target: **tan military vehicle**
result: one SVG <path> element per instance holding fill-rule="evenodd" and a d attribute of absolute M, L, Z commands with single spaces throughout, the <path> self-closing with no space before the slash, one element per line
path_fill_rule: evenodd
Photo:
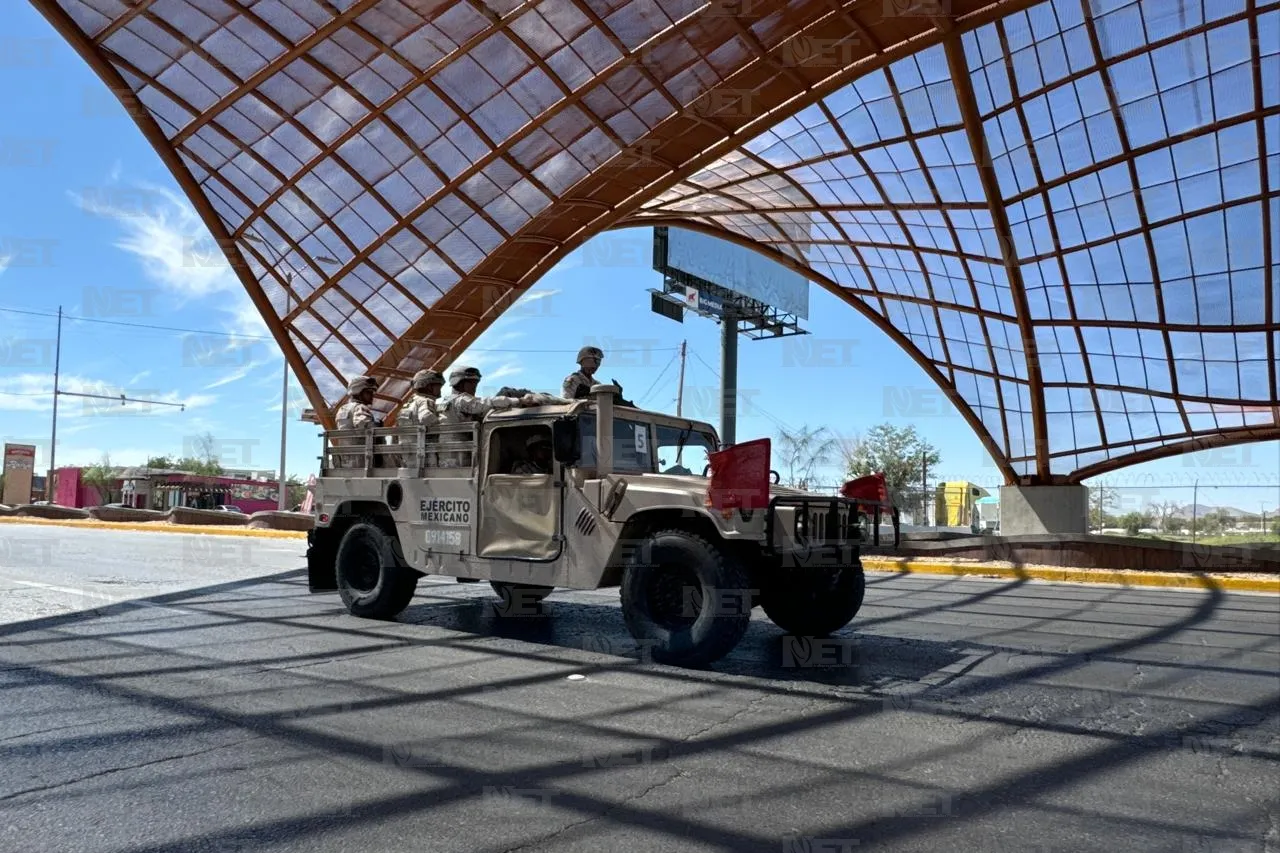
<path fill-rule="evenodd" d="M 620 586 L 622 611 L 631 635 L 651 648 L 655 660 L 686 665 L 704 664 L 726 655 L 746 632 L 752 608 L 759 604 L 776 625 L 795 635 L 821 637 L 846 625 L 861 607 L 865 585 L 858 550 L 865 534 L 855 502 L 763 483 L 767 508 L 719 508 L 710 458 L 719 451 L 717 434 L 708 424 L 613 404 L 617 387 L 597 384 L 588 400 L 490 413 L 481 423 L 327 432 L 314 503 L 315 527 L 308 539 L 309 580 L 312 591 L 338 591 L 350 614 L 391 620 L 409 604 L 420 576 L 443 575 L 466 581 L 488 580 L 500 597 L 499 611 L 528 611 L 556 588 L 591 589 Z M 510 474 L 536 436 L 544 436 L 553 446 L 548 474 Z"/>

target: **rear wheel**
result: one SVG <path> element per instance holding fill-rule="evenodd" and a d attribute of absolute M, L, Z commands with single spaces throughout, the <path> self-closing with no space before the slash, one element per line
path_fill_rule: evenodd
<path fill-rule="evenodd" d="M 336 567 L 338 591 L 349 613 L 364 618 L 391 620 L 407 607 L 415 592 L 419 575 L 399 560 L 394 537 L 374 523 L 360 521 L 347 530 L 337 548 Z"/>
<path fill-rule="evenodd" d="M 491 586 L 500 599 L 498 610 L 501 615 L 516 615 L 537 613 L 540 602 L 554 591 L 553 587 L 501 581 L 490 581 Z"/>
<path fill-rule="evenodd" d="M 626 567 L 620 591 L 624 618 L 633 638 L 650 648 L 654 661 L 692 666 L 710 663 L 722 657 L 735 647 L 749 627 L 752 602 L 747 573 L 737 560 L 700 536 L 681 530 L 667 530 L 651 534 L 643 540 Z"/>
<path fill-rule="evenodd" d="M 836 568 L 779 569 L 769 573 L 761 585 L 760 603 L 765 612 L 776 625 L 790 634 L 809 637 L 824 637 L 848 624 L 860 609 L 865 593 L 865 580 L 863 570 L 860 564 Z"/>

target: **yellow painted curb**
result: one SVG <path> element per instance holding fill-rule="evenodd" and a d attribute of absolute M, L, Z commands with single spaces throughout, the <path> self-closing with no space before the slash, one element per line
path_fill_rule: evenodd
<path fill-rule="evenodd" d="M 1221 574 L 1156 572 L 1152 571 L 1092 569 L 1041 566 L 1029 567 L 1010 567 L 979 563 L 967 563 L 874 557 L 864 557 L 861 562 L 866 570 L 893 573 L 913 573 L 1027 579 L 1072 583 L 1096 583 L 1135 586 L 1198 589 L 1218 589 L 1272 593 L 1280 593 L 1280 578 L 1249 578 Z"/>
<path fill-rule="evenodd" d="M 305 539 L 307 532 L 212 525 L 186 525 L 161 523 L 111 522 L 94 519 L 47 519 L 27 517 L 0 516 L 0 524 L 24 524 L 96 529 L 123 530 L 168 533 L 187 533 L 254 537 L 259 538 Z"/>

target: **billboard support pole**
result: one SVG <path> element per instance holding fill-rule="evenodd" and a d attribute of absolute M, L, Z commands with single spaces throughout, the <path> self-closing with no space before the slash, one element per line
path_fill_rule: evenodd
<path fill-rule="evenodd" d="M 727 306 L 723 316 L 722 331 L 721 373 L 722 378 L 721 401 L 721 438 L 724 446 L 729 447 L 736 443 L 737 362 L 739 321 L 736 313 L 731 306 Z"/>

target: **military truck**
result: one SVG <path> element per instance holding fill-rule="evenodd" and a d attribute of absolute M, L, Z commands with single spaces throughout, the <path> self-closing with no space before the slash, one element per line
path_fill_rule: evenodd
<path fill-rule="evenodd" d="M 587 400 L 489 413 L 481 422 L 326 432 L 314 496 L 315 525 L 308 538 L 308 572 L 311 591 L 337 591 L 351 615 L 392 620 L 409 605 L 420 577 L 435 574 L 469 582 L 488 581 L 499 596 L 499 612 L 528 612 L 556 588 L 587 590 L 619 586 L 623 617 L 632 635 L 651 649 L 654 660 L 681 665 L 704 665 L 729 653 L 744 635 L 755 605 L 786 633 L 822 637 L 850 623 L 864 599 L 864 578 L 859 554 L 865 532 L 856 501 L 781 487 L 766 458 L 754 503 L 732 463 L 745 444 L 721 451 L 716 431 L 707 423 L 615 405 L 616 385 L 596 385 Z M 549 439 L 553 448 L 548 474 L 511 474 L 533 436 Z"/>

